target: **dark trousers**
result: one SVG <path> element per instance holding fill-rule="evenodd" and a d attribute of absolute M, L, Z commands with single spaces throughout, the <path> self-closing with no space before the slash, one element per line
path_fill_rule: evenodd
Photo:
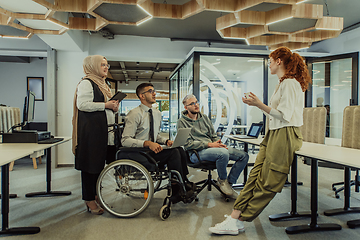
<path fill-rule="evenodd" d="M 81 171 L 82 190 L 82 199 L 86 201 L 91 201 L 95 200 L 96 192 L 96 184 L 100 173 L 96 174 L 86 173 L 88 172 Z"/>
<path fill-rule="evenodd" d="M 99 169 L 99 173 L 94 174 L 82 171 L 81 172 L 82 192 L 82 199 L 86 201 L 91 201 L 95 200 L 96 192 L 96 188 L 97 180 L 99 176 L 102 169 Z M 107 151 L 106 162 L 111 162 L 115 160 L 115 156 L 116 150 L 115 146 L 108 146 Z"/>
<path fill-rule="evenodd" d="M 162 166 L 166 164 L 168 169 L 171 170 L 175 170 L 179 172 L 183 180 L 185 181 L 187 180 L 186 175 L 189 173 L 187 168 L 187 164 L 186 162 L 188 157 L 189 157 L 187 153 L 181 147 L 177 147 L 179 148 L 166 149 L 156 154 L 153 152 L 150 153 L 150 156 L 154 158 L 157 161 L 159 161 L 159 165 Z"/>

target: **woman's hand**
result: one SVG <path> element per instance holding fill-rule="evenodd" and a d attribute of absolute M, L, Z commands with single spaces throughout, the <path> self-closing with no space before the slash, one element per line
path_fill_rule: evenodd
<path fill-rule="evenodd" d="M 248 98 L 243 97 L 242 100 L 244 103 L 250 106 L 255 106 L 269 114 L 270 114 L 271 108 L 262 102 L 256 95 L 251 92 L 250 93 Z"/>
<path fill-rule="evenodd" d="M 115 112 L 117 112 L 119 108 L 119 101 L 117 100 L 111 100 L 105 103 L 105 107 L 106 109 L 110 109 L 114 111 Z"/>
<path fill-rule="evenodd" d="M 242 97 L 242 101 L 246 104 L 250 106 L 255 106 L 259 107 L 262 103 L 262 101 L 260 101 L 260 100 L 256 95 L 251 92 L 250 93 L 248 98 Z"/>

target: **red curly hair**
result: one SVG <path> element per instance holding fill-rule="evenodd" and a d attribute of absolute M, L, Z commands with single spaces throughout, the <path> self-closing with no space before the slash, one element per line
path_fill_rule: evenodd
<path fill-rule="evenodd" d="M 297 53 L 293 53 L 289 48 L 285 47 L 279 47 L 268 56 L 276 60 L 280 58 L 284 64 L 285 69 L 285 73 L 283 77 L 281 77 L 280 82 L 280 83 L 285 79 L 291 78 L 295 78 L 300 84 L 302 88 L 303 92 L 304 92 L 308 89 L 309 85 L 312 81 L 308 70 L 303 58 Z"/>

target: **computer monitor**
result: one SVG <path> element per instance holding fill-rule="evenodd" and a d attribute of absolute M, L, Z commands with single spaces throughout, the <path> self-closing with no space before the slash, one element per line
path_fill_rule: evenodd
<path fill-rule="evenodd" d="M 23 113 L 23 125 L 25 125 L 25 124 L 33 121 L 34 120 L 35 104 L 35 94 L 29 90 L 27 92 L 27 96 L 25 97 Z"/>

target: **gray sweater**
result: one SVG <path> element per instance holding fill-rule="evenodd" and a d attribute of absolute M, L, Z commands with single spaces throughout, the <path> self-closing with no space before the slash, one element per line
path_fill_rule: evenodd
<path fill-rule="evenodd" d="M 195 121 L 187 116 L 187 109 L 181 113 L 181 117 L 177 123 L 177 128 L 192 128 L 190 135 L 185 146 L 185 150 L 193 149 L 199 151 L 203 149 L 208 148 L 208 143 L 214 142 L 219 139 L 217 136 L 213 126 L 209 118 L 205 114 L 198 113 L 198 117 Z"/>

